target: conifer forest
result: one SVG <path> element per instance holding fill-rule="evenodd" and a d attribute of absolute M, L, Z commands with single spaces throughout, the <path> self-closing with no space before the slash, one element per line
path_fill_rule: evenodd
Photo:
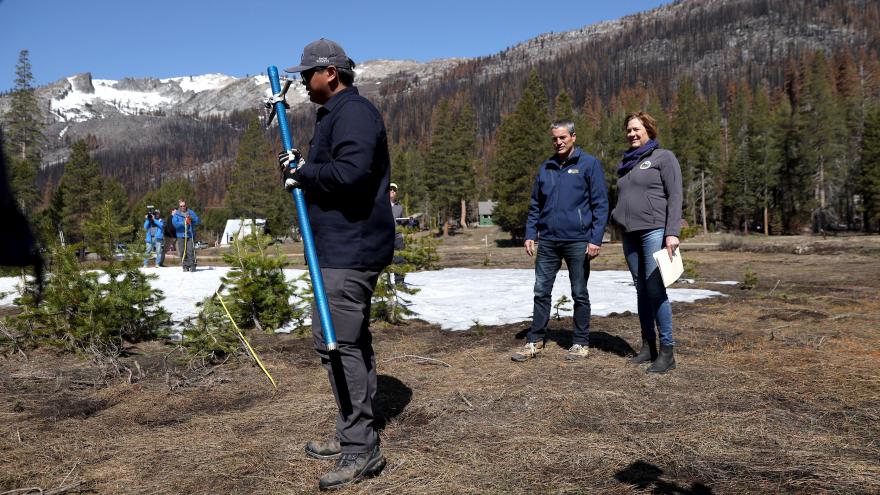
<path fill-rule="evenodd" d="M 659 143 L 677 154 L 683 169 L 685 221 L 701 230 L 774 234 L 838 231 L 876 231 L 880 226 L 880 136 L 872 124 L 880 120 L 880 61 L 878 57 L 878 4 L 858 1 L 772 2 L 753 0 L 702 10 L 696 1 L 686 15 L 672 18 L 628 17 L 613 36 L 566 46 L 552 57 L 540 54 L 549 39 L 538 38 L 491 56 L 466 61 L 432 84 L 392 76 L 375 100 L 385 117 L 393 143 L 393 180 L 401 185 L 408 211 L 425 213 L 433 226 L 444 227 L 475 221 L 477 200 L 496 200 L 498 223 L 515 237 L 521 234 L 531 179 L 541 161 L 551 154 L 547 130 L 551 119 L 575 120 L 578 145 L 601 160 L 614 198 L 614 170 L 625 148 L 621 120 L 627 112 L 643 110 L 653 114 L 660 124 Z M 193 189 L 195 204 L 217 211 L 218 218 L 231 213 L 267 216 L 279 199 L 271 190 L 278 179 L 272 163 L 280 145 L 272 128 L 259 135 L 244 132 L 257 120 L 257 112 L 236 112 L 224 116 L 140 115 L 125 125 L 160 126 L 161 142 L 130 141 L 118 146 L 100 146 L 94 134 L 73 143 L 70 137 L 61 138 L 62 145 L 89 151 L 88 165 L 99 167 L 101 181 L 118 182 L 122 187 L 100 189 L 105 195 L 117 190 L 124 206 L 138 212 L 163 187 L 177 190 L 184 181 Z M 30 63 L 23 50 L 10 110 L 5 117 L 6 146 L 14 188 L 24 207 L 45 232 L 56 232 L 72 208 L 87 212 L 92 198 L 76 195 L 76 205 L 64 205 L 64 190 L 84 186 L 65 184 L 64 175 L 79 174 L 72 165 L 87 158 L 82 154 L 70 153 L 70 163 L 39 165 L 46 138 L 41 135 L 41 117 L 34 101 Z M 296 143 L 309 142 L 314 108 L 309 105 L 288 113 Z M 732 31 L 751 40 L 750 51 L 727 50 L 723 44 Z M 293 215 L 276 215 L 271 225 L 280 232 L 293 222 Z M 246 188 L 252 196 L 249 213 L 239 193 Z M 259 189 L 240 183 L 244 178 L 266 182 Z M 847 36 L 831 36 L 835 28 L 846 28 Z M 487 73 L 485 67 L 501 68 L 501 74 Z M 239 156 L 243 145 L 249 158 Z M 242 166 L 259 168 L 243 173 Z"/>

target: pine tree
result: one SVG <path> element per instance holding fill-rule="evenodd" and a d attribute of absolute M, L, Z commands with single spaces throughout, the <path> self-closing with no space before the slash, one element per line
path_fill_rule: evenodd
<path fill-rule="evenodd" d="M 867 113 L 861 151 L 860 168 L 858 172 L 856 189 L 862 199 L 864 230 L 868 232 L 874 232 L 878 230 L 878 220 L 880 220 L 880 107 L 876 107 L 871 111 Z"/>
<path fill-rule="evenodd" d="M 278 169 L 268 141 L 256 116 L 250 122 L 240 142 L 225 203 L 234 217 L 250 219 L 266 218 L 268 230 L 274 234 L 282 234 L 289 231 L 295 211 L 289 194 L 281 187 Z"/>
<path fill-rule="evenodd" d="M 22 50 L 19 55 L 16 71 L 15 86 L 11 95 L 9 109 L 5 116 L 7 124 L 4 130 L 10 166 L 9 173 L 10 184 L 22 210 L 28 216 L 39 202 L 40 196 L 36 183 L 37 173 L 41 159 L 41 150 L 44 143 L 41 114 L 33 86 L 33 79 L 28 50 Z"/>
<path fill-rule="evenodd" d="M 118 215 L 112 200 L 106 199 L 98 207 L 89 212 L 83 225 L 83 231 L 89 246 L 105 260 L 112 259 L 117 246 L 123 238 L 127 239 L 134 230 L 132 226 L 119 220 L 125 218 Z"/>
<path fill-rule="evenodd" d="M 563 90 L 559 92 L 554 103 L 554 121 L 575 121 L 575 114 L 571 97 L 567 91 L 563 89 Z"/>
<path fill-rule="evenodd" d="M 692 78 L 685 78 L 680 81 L 676 99 L 677 107 L 672 125 L 673 142 L 672 149 L 679 160 L 682 172 L 683 190 L 683 218 L 695 224 L 706 216 L 702 210 L 704 201 L 708 210 L 717 207 L 711 203 L 717 198 L 703 193 L 706 189 L 706 184 L 711 184 L 717 171 L 720 125 L 714 119 L 705 101 L 700 95 Z"/>
<path fill-rule="evenodd" d="M 456 186 L 460 179 L 458 175 L 458 152 L 455 141 L 455 124 L 452 106 L 449 100 L 442 100 L 435 110 L 432 129 L 430 147 L 426 157 L 426 183 L 430 204 L 431 212 L 440 215 L 444 237 L 448 235 L 453 210 L 457 205 L 458 193 Z"/>
<path fill-rule="evenodd" d="M 753 175 L 755 203 L 753 206 L 760 210 L 762 230 L 765 235 L 770 235 L 770 209 L 772 205 L 773 193 L 777 185 L 780 155 L 772 134 L 774 116 L 770 107 L 770 100 L 767 88 L 763 87 L 757 89 L 748 118 L 748 132 L 750 169 Z"/>
<path fill-rule="evenodd" d="M 148 192 L 141 200 L 137 202 L 132 214 L 132 218 L 133 224 L 139 227 L 143 224 L 144 218 L 144 213 L 148 205 L 152 205 L 162 213 L 163 218 L 167 217 L 172 209 L 177 208 L 179 199 L 190 200 L 196 196 L 196 191 L 192 183 L 185 179 L 177 179 L 163 182 L 157 190 Z M 205 216 L 200 213 L 200 217 Z"/>
<path fill-rule="evenodd" d="M 425 173 L 424 160 L 414 146 L 405 147 L 395 146 L 392 152 L 392 164 L 391 181 L 399 185 L 400 200 L 404 207 L 405 212 L 411 212 L 419 210 L 424 212 L 428 198 L 424 177 Z"/>
<path fill-rule="evenodd" d="M 816 53 L 810 63 L 805 64 L 804 85 L 795 120 L 796 128 L 795 153 L 801 167 L 812 174 L 812 199 L 809 203 L 813 211 L 813 231 L 825 230 L 826 226 L 826 211 L 835 200 L 845 177 L 842 171 L 846 136 L 842 115 L 835 103 L 829 66 L 822 51 Z"/>
<path fill-rule="evenodd" d="M 294 297 L 295 289 L 294 284 L 287 281 L 282 270 L 287 263 L 286 258 L 277 248 L 272 252 L 269 251 L 270 237 L 256 233 L 242 237 L 233 239 L 231 251 L 223 254 L 223 258 L 230 266 L 230 272 L 220 279 L 228 289 L 228 295 L 224 299 L 237 324 L 242 328 L 256 327 L 262 331 L 273 331 L 293 320 L 297 321 L 297 327 L 301 326 L 305 311 L 300 301 L 292 305 L 289 301 Z"/>
<path fill-rule="evenodd" d="M 476 182 L 475 178 L 479 165 L 476 142 L 477 135 L 476 120 L 472 107 L 468 102 L 464 102 L 455 121 L 453 132 L 454 156 L 453 169 L 454 185 L 456 194 L 452 197 L 458 199 L 459 205 L 459 222 L 462 228 L 467 228 L 467 202 L 471 201 L 475 206 L 474 198 L 476 194 Z"/>
<path fill-rule="evenodd" d="M 756 110 L 752 108 L 750 91 L 746 83 L 731 88 L 730 105 L 728 120 L 728 141 L 729 157 L 724 196 L 732 225 L 737 231 L 741 227 L 744 233 L 749 233 L 752 216 L 756 208 L 759 186 L 755 170 L 754 149 L 757 145 L 750 140 L 755 136 L 750 126 L 753 121 L 751 114 Z"/>
<path fill-rule="evenodd" d="M 493 213 L 493 220 L 505 231 L 510 233 L 514 239 L 521 239 L 524 234 L 532 185 L 540 164 L 548 157 L 551 152 L 548 130 L 550 124 L 547 109 L 547 98 L 537 71 L 533 70 L 530 75 L 525 89 L 513 113 L 503 118 L 497 137 L 498 146 L 493 168 L 493 198 L 497 203 Z"/>
<path fill-rule="evenodd" d="M 75 253 L 78 244 L 64 246 L 56 245 L 49 252 L 50 273 L 43 300 L 37 301 L 32 290 L 26 291 L 26 295 L 15 302 L 23 311 L 6 321 L 23 334 L 34 345 L 47 344 L 78 352 L 99 353 L 118 355 L 124 343 L 140 341 L 158 337 L 169 324 L 169 315 L 160 305 L 162 292 L 149 286 L 156 275 L 147 275 L 139 269 L 140 260 L 130 255 L 104 264 L 99 271 L 82 269 Z"/>
<path fill-rule="evenodd" d="M 70 243 L 81 242 L 85 240 L 83 228 L 84 221 L 100 204 L 102 195 L 100 170 L 97 162 L 91 158 L 85 141 L 79 140 L 72 145 L 70 160 L 65 164 L 62 182 L 64 204 L 62 210 L 62 223 L 65 240 Z"/>

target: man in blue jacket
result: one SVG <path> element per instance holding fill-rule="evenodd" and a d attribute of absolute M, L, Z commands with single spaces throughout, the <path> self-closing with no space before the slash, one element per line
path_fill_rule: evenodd
<path fill-rule="evenodd" d="M 395 229 L 388 192 L 390 185 L 390 164 L 386 129 L 380 112 L 354 88 L 354 63 L 336 42 L 320 39 L 304 47 L 300 65 L 285 70 L 300 73 L 311 101 L 318 104 L 314 132 L 307 159 L 302 159 L 297 150 L 284 151 L 280 156 L 287 188 L 300 187 L 305 195 L 310 223 L 313 230 L 317 255 L 338 343 L 338 352 L 328 352 L 322 337 L 321 321 L 315 307 L 311 313 L 315 348 L 328 374 L 338 409 L 335 435 L 324 441 L 310 441 L 305 448 L 307 456 L 319 459 L 337 459 L 336 467 L 319 479 L 319 488 L 323 490 L 343 486 L 380 473 L 387 462 L 380 451 L 374 411 L 377 378 L 369 324 L 371 299 L 379 275 L 392 259 Z"/>
<path fill-rule="evenodd" d="M 145 256 L 143 260 L 143 267 L 147 268 L 151 252 L 155 251 L 156 255 L 156 267 L 163 266 L 164 258 L 163 246 L 164 242 L 164 224 L 159 210 L 150 208 L 145 216 L 144 228 L 146 231 L 146 249 Z"/>
<path fill-rule="evenodd" d="M 607 188 L 602 167 L 597 159 L 575 146 L 576 136 L 573 122 L 561 121 L 551 124 L 552 139 L 556 154 L 542 164 L 535 179 L 532 191 L 525 236 L 525 251 L 531 257 L 535 252 L 535 245 L 538 240 L 535 275 L 533 321 L 524 345 L 511 356 L 512 360 L 522 362 L 538 355 L 543 348 L 550 311 L 552 288 L 563 259 L 568 269 L 574 303 L 574 328 L 573 343 L 565 359 L 582 359 L 588 356 L 590 307 L 587 285 L 590 269 L 589 262 L 599 255 L 608 213 Z"/>
<path fill-rule="evenodd" d="M 185 199 L 180 199 L 178 208 L 172 217 L 172 222 L 175 228 L 177 240 L 177 248 L 182 260 L 182 264 L 183 270 L 192 272 L 196 271 L 196 260 L 194 242 L 194 237 L 195 228 L 200 222 L 199 218 L 195 211 L 188 209 Z"/>

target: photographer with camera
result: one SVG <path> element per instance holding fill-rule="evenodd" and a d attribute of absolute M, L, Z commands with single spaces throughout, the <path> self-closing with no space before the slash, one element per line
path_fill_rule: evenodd
<path fill-rule="evenodd" d="M 164 258 L 163 248 L 164 230 L 164 223 L 161 217 L 161 213 L 152 205 L 148 205 L 145 217 L 144 228 L 146 231 L 146 250 L 143 262 L 144 268 L 148 267 L 148 262 L 153 251 L 156 253 L 156 267 L 163 266 Z"/>
<path fill-rule="evenodd" d="M 177 236 L 178 250 L 182 259 L 182 266 L 184 271 L 196 272 L 196 262 L 194 242 L 195 238 L 194 234 L 195 228 L 200 222 L 198 215 L 192 210 L 188 209 L 185 199 L 179 200 L 178 209 L 172 217 L 172 221 L 175 227 Z"/>

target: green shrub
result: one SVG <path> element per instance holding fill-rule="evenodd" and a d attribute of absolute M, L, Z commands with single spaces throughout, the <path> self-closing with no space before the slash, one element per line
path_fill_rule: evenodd
<path fill-rule="evenodd" d="M 405 248 L 398 253 L 407 261 L 403 268 L 404 272 L 435 269 L 440 258 L 437 252 L 437 246 L 440 242 L 430 236 L 414 236 L 414 230 L 408 229 L 403 229 L 405 240 Z"/>
<path fill-rule="evenodd" d="M 699 262 L 691 258 L 683 258 L 683 263 L 684 269 L 683 276 L 696 279 L 698 276 L 698 270 Z"/>
<path fill-rule="evenodd" d="M 199 313 L 194 317 L 187 319 L 184 323 L 184 328 L 182 332 L 182 346 L 187 349 L 190 355 L 203 358 L 211 362 L 218 362 L 228 355 L 235 353 L 240 350 L 240 340 L 227 315 L 216 296 L 212 295 L 196 305 L 201 308 Z"/>
<path fill-rule="evenodd" d="M 746 266 L 743 280 L 740 285 L 740 289 L 746 290 L 750 290 L 754 289 L 757 285 L 758 280 L 757 276 L 750 266 Z"/>
<path fill-rule="evenodd" d="M 683 241 L 687 239 L 692 238 L 699 234 L 702 230 L 702 225 L 698 225 L 694 226 L 689 226 L 681 228 L 679 239 Z"/>
<path fill-rule="evenodd" d="M 158 305 L 163 297 L 161 291 L 152 288 L 149 283 L 156 275 L 146 275 L 139 270 L 140 260 L 130 253 L 125 253 L 120 260 L 109 261 L 98 270 L 83 271 L 75 252 L 79 245 L 53 247 L 49 255 L 49 273 L 43 299 L 37 303 L 33 286 L 25 287 L 24 294 L 14 301 L 22 312 L 6 319 L 8 326 L 17 330 L 22 338 L 34 345 L 48 344 L 71 350 L 96 349 L 100 351 L 118 350 L 124 342 L 135 342 L 155 338 L 168 326 L 169 314 Z"/>
<path fill-rule="evenodd" d="M 295 295 L 295 284 L 285 280 L 283 269 L 288 262 L 277 246 L 270 248 L 271 237 L 259 234 L 253 234 L 240 239 L 234 239 L 229 252 L 223 254 L 223 258 L 230 266 L 230 270 L 226 276 L 221 279 L 228 292 L 224 299 L 237 324 L 242 328 L 256 327 L 263 331 L 271 332 L 294 320 L 302 321 L 306 310 L 299 297 L 293 305 L 290 301 Z"/>

